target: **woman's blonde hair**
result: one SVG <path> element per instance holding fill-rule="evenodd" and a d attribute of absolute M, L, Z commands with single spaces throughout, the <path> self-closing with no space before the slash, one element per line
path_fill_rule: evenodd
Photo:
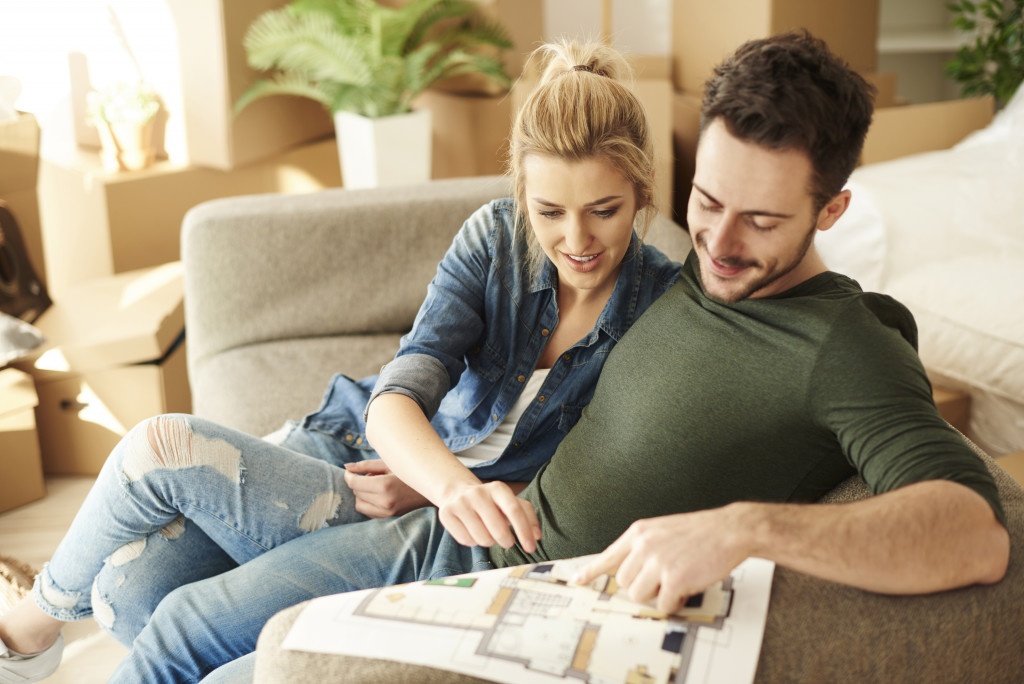
<path fill-rule="evenodd" d="M 645 108 L 631 90 L 634 72 L 623 55 L 609 46 L 595 42 L 582 44 L 566 40 L 541 45 L 531 56 L 530 61 L 541 59 L 544 66 L 540 83 L 517 113 L 510 136 L 508 172 L 512 179 L 519 229 L 530 246 L 531 259 L 536 263 L 542 261 L 544 256 L 529 225 L 526 209 L 524 160 L 532 153 L 572 162 L 596 158 L 605 161 L 620 172 L 634 188 L 638 210 L 636 225 L 638 234 L 643 237 L 654 215 L 654 150 Z"/>

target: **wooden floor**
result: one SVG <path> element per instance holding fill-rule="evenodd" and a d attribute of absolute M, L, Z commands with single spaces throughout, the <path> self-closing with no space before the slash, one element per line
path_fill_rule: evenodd
<path fill-rule="evenodd" d="M 47 479 L 47 496 L 40 500 L 20 507 L 0 515 L 0 554 L 20 560 L 37 570 L 53 553 L 93 482 L 93 477 L 53 477 Z M 69 624 L 63 631 L 67 644 L 61 666 L 52 676 L 44 680 L 47 684 L 102 684 L 108 680 L 127 650 L 99 628 L 92 619 Z"/>

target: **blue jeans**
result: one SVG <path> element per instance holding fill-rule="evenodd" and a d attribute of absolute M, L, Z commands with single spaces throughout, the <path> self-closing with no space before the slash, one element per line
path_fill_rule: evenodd
<path fill-rule="evenodd" d="M 324 527 L 366 520 L 354 509 L 354 496 L 344 480 L 343 462 L 367 458 L 367 452 L 351 449 L 331 436 L 289 425 L 264 440 L 188 415 L 167 415 L 150 419 L 133 428 L 113 450 L 62 542 L 36 581 L 33 591 L 36 603 L 50 615 L 66 622 L 92 616 L 121 643 L 129 647 L 148 622 L 159 601 L 177 587 L 221 574 L 289 540 Z"/>
<path fill-rule="evenodd" d="M 161 602 L 109 683 L 197 682 L 212 671 L 207 683 L 252 681 L 253 652 L 261 628 L 276 612 L 305 600 L 329 594 L 391 585 L 492 568 L 486 548 L 461 546 L 442 528 L 435 508 L 422 508 L 396 518 L 377 519 L 325 529 L 301 536 L 228 572 L 175 590 Z"/>

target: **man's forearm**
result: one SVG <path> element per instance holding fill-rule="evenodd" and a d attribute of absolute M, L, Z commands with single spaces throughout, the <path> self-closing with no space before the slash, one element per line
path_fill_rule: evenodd
<path fill-rule="evenodd" d="M 1009 556 L 1009 537 L 1004 527 L 998 522 L 986 500 L 967 487 L 950 481 L 926 481 L 873 497 L 845 504 L 786 505 L 746 503 L 734 504 L 749 533 L 750 554 L 811 575 L 879 593 L 914 594 L 934 592 L 977 583 L 994 583 L 1004 576 Z"/>

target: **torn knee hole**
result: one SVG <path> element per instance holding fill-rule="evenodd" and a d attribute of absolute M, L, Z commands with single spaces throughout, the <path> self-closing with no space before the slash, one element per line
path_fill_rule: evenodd
<path fill-rule="evenodd" d="M 192 436 L 188 425 L 182 420 L 163 417 L 159 417 L 148 422 L 147 429 L 147 434 L 149 445 L 153 452 L 155 459 L 169 467 L 185 465 L 192 461 Z"/>
<path fill-rule="evenodd" d="M 235 482 L 241 481 L 241 454 L 237 448 L 223 439 L 206 437 L 193 431 L 191 424 L 184 417 L 160 416 L 140 425 L 129 444 L 123 467 L 124 473 L 129 481 L 138 480 L 150 471 L 161 469 L 181 469 L 202 466 L 210 466 Z"/>

